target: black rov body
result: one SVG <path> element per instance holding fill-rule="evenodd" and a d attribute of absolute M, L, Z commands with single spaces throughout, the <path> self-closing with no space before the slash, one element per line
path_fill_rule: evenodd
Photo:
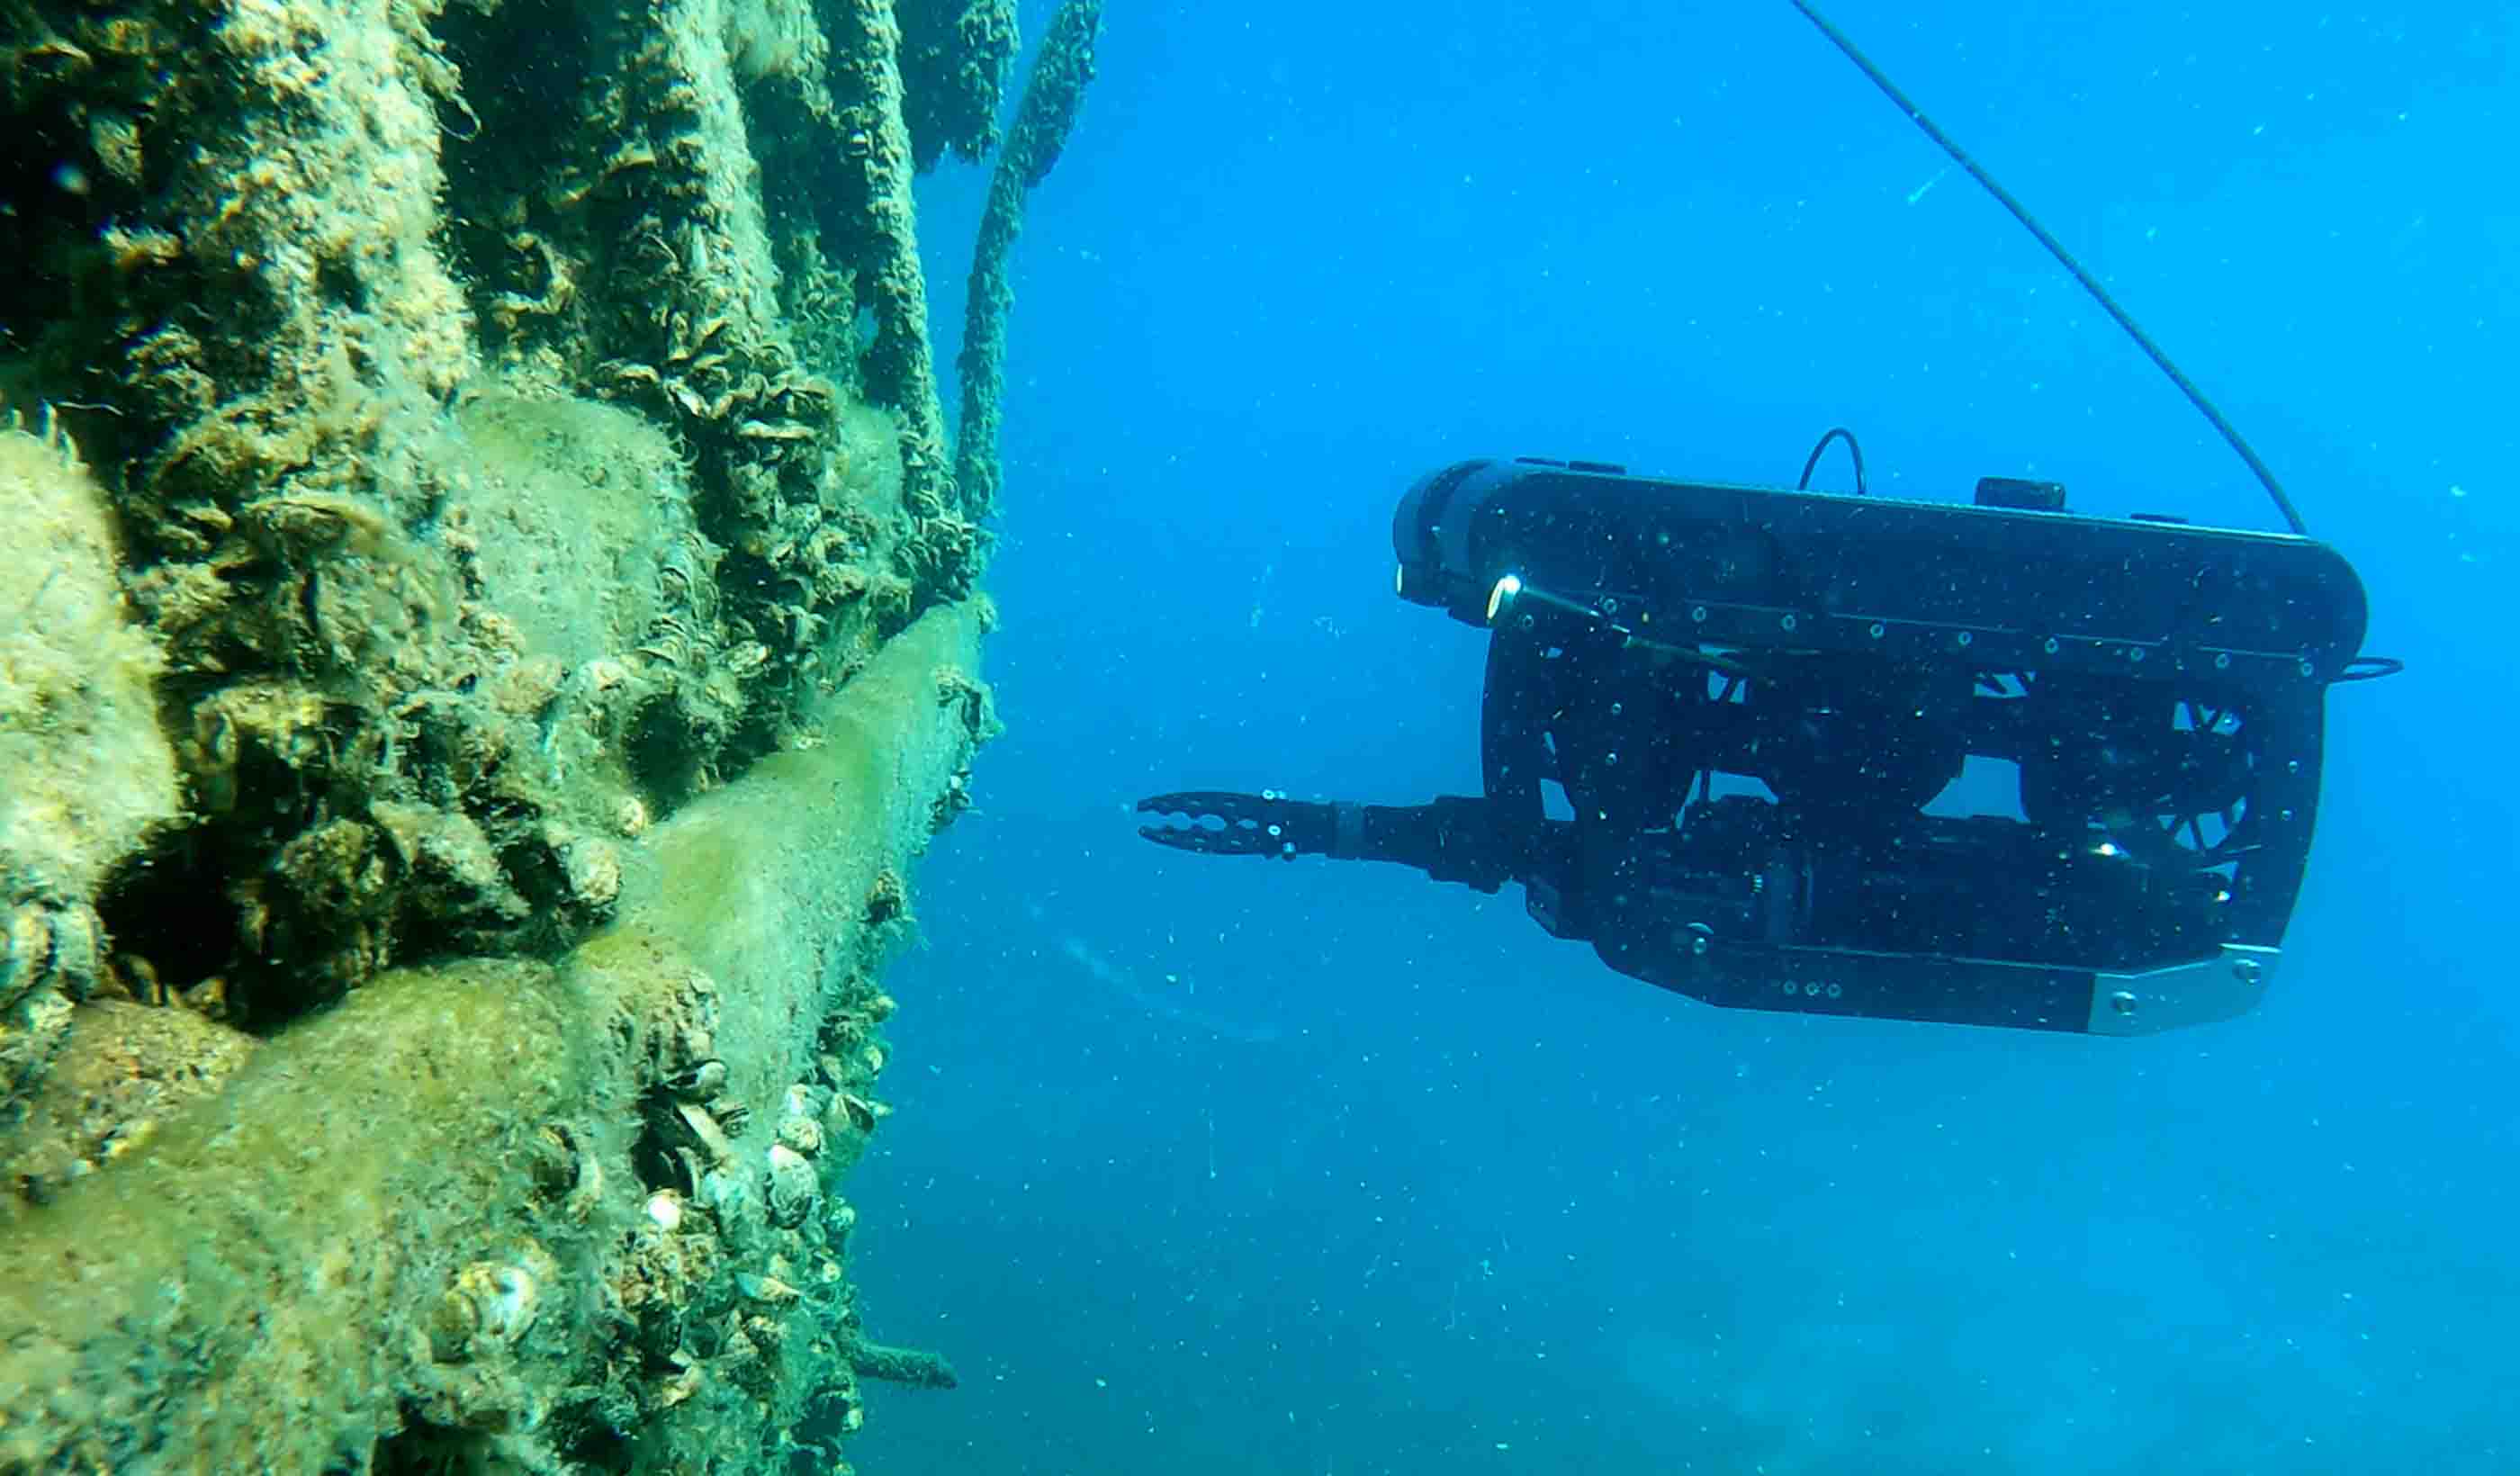
<path fill-rule="evenodd" d="M 1519 879 L 1534 918 L 1625 973 L 1722 1006 L 2116 1034 L 2143 1033 L 2245 1012 L 2270 984 L 2309 854 L 2319 786 L 2323 703 L 2330 685 L 2358 675 L 2365 598 L 2343 558 L 2307 537 L 2072 515 L 2054 484 L 1987 479 L 1968 506 L 1642 478 L 1608 465 L 1525 460 L 1461 462 L 1421 479 L 1401 499 L 1394 529 L 1400 595 L 1488 632 L 1480 795 L 1393 809 L 1212 792 L 1159 796 L 1140 808 L 1194 822 L 1147 827 L 1148 837 L 1189 850 L 1393 860 L 1488 890 Z"/>

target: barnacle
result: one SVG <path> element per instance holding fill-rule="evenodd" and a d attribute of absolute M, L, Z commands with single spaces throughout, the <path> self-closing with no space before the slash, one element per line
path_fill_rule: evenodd
<path fill-rule="evenodd" d="M 835 1093 L 831 1115 L 837 1120 L 837 1125 L 871 1133 L 879 1121 L 893 1111 L 889 1104 L 872 1100 L 843 1090 Z"/>
<path fill-rule="evenodd" d="M 819 1177 L 809 1159 L 784 1143 L 775 1143 L 767 1151 L 767 1204 L 772 1224 L 785 1228 L 791 1228 L 801 1223 L 812 1210 L 820 1195 Z"/>
<path fill-rule="evenodd" d="M 515 1343 L 533 1325 L 540 1314 L 545 1291 L 556 1279 L 560 1270 L 548 1251 L 529 1239 L 510 1259 L 476 1261 L 467 1265 L 441 1296 L 428 1326 L 431 1354 L 440 1362 L 459 1362 Z"/>

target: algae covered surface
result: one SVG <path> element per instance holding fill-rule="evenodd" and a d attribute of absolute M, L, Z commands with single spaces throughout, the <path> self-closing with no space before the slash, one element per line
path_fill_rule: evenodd
<path fill-rule="evenodd" d="M 950 1351 L 888 1347 L 862 1321 L 849 1275 L 845 1173 L 883 1119 L 885 949 L 912 925 L 913 861 L 968 801 L 972 761 L 998 724 L 979 666 L 1009 274 L 1023 199 L 1058 157 L 1092 72 L 1099 5 L 1064 5 L 1012 105 L 1018 40 L 1010 4 L 872 0 L 10 2 L 0 15 L 0 1470 L 836 1471 L 867 1411 L 865 1380 L 950 1386 Z M 961 414 L 949 426 L 930 344 L 912 182 L 921 170 L 994 159 L 998 180 L 973 277 Z"/>

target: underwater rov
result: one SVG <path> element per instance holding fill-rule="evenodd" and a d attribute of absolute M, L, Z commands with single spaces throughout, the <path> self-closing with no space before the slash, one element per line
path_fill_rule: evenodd
<path fill-rule="evenodd" d="M 2127 1036 L 2244 1014 L 2270 985 L 2310 854 L 2329 688 L 2397 671 L 2397 661 L 2359 654 L 2367 613 L 2362 583 L 2338 552 L 2314 540 L 2263 461 L 2077 262 L 1803 0 L 1794 5 L 2048 246 L 2209 419 L 2262 481 L 2291 532 L 2203 528 L 2158 514 L 2118 521 L 2068 513 L 2061 484 L 1987 476 L 1964 505 L 1866 496 L 1861 449 L 1843 428 L 1822 436 L 1793 490 L 1646 478 L 1613 465 L 1534 459 L 1462 461 L 1422 477 L 1403 496 L 1393 522 L 1399 595 L 1490 633 L 1481 724 L 1483 793 L 1405 807 L 1296 801 L 1278 792 L 1181 791 L 1140 801 L 1146 838 L 1192 853 L 1388 860 L 1486 891 L 1519 880 L 1531 915 L 1553 936 L 1587 941 L 1612 969 L 1719 1006 Z M 1854 496 L 1807 491 L 1819 456 L 1842 436 L 1855 463 Z"/>
<path fill-rule="evenodd" d="M 1205 790 L 1149 797 L 1146 837 L 1190 852 L 1390 860 L 1488 891 L 1518 879 L 1534 919 L 1626 974 L 1721 1006 L 2138 1035 L 2245 1013 L 2271 982 L 2307 862 L 2318 793 L 2325 693 L 2389 665 L 2358 654 L 2366 613 L 2361 582 L 2336 551 L 2305 537 L 2070 514 L 2057 485 L 1987 478 L 1964 506 L 1645 478 L 1613 466 L 1523 459 L 1460 462 L 1410 487 L 1394 517 L 1399 595 L 1488 632 L 1480 795 L 1398 808 Z M 2002 814 L 1942 813 L 1945 793 Z"/>

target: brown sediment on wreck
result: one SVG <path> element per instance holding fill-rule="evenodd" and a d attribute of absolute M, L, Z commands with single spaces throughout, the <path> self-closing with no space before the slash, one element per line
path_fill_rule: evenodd
<path fill-rule="evenodd" d="M 910 185 L 918 161 L 984 144 L 1012 43 L 1002 6 L 935 7 L 912 56 L 887 0 L 669 0 L 653 7 L 275 0 L 36 0 L 0 16 L 0 248 L 24 265 L 0 291 L 0 538 L 61 550 L 30 591 L 0 574 L 0 1468 L 762 1470 L 830 1462 L 865 1413 L 860 1378 L 949 1383 L 943 1359 L 877 1341 L 848 1283 L 842 1176 L 882 1118 L 882 950 L 909 925 L 912 860 L 969 801 L 969 762 L 995 726 L 978 668 L 985 533 L 955 488 L 926 329 Z"/>

